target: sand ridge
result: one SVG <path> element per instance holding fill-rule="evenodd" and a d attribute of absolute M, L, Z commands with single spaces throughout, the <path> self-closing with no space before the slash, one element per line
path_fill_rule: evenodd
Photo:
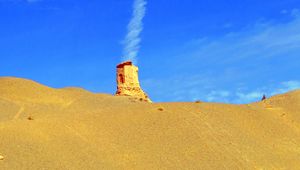
<path fill-rule="evenodd" d="M 194 102 L 178 103 L 153 103 L 141 102 L 129 97 L 118 97 L 106 94 L 96 94 L 77 88 L 54 89 L 29 80 L 7 77 L 0 79 L 0 156 L 5 154 L 5 159 L 0 161 L 0 169 L 32 169 L 121 169 L 299 169 L 300 165 L 300 91 L 295 91 L 273 97 L 262 102 L 243 105 L 235 105 L 216 103 Z"/>

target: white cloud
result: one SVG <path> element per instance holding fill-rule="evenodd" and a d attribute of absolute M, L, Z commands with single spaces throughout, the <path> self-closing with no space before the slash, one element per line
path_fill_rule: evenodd
<path fill-rule="evenodd" d="M 300 81 L 287 81 L 279 84 L 275 87 L 266 86 L 264 87 L 259 88 L 253 91 L 247 92 L 236 92 L 234 98 L 232 102 L 235 103 L 247 103 L 251 102 L 258 101 L 261 99 L 264 94 L 268 96 L 269 97 L 279 94 L 281 94 L 294 90 L 300 89 Z"/>
<path fill-rule="evenodd" d="M 140 48 L 140 44 L 141 40 L 140 35 L 143 29 L 143 22 L 142 22 L 146 12 L 146 6 L 147 2 L 144 0 L 134 0 L 133 10 L 133 14 L 130 22 L 127 27 L 128 31 L 124 41 L 123 61 L 128 60 L 135 62 L 136 62 L 137 59 L 136 58 L 138 54 L 138 52 Z"/>
<path fill-rule="evenodd" d="M 258 21 L 255 25 L 249 26 L 240 31 L 236 32 L 231 32 L 224 36 L 213 40 L 209 38 L 200 38 L 187 43 L 185 51 L 187 51 L 191 57 L 191 63 L 200 60 L 204 60 L 207 65 L 213 63 L 226 64 L 234 62 L 243 60 L 249 58 L 275 58 L 284 54 L 289 53 L 292 51 L 296 51 L 300 52 L 300 13 L 298 9 L 293 10 L 288 12 L 291 18 L 290 22 L 282 23 L 276 23 L 273 21 Z M 187 56 L 186 52 L 183 56 Z"/>
<path fill-rule="evenodd" d="M 205 98 L 206 98 L 206 101 L 211 102 L 217 101 L 220 102 L 228 102 L 228 97 L 231 95 L 229 91 L 221 90 L 215 91 L 217 90 L 215 90 L 211 91 Z"/>
<path fill-rule="evenodd" d="M 300 89 L 300 81 L 287 81 L 279 84 L 274 87 L 268 86 L 258 88 L 252 91 L 239 90 L 239 89 L 234 91 L 220 90 L 213 90 L 209 92 L 208 93 L 203 99 L 206 101 L 211 102 L 215 102 L 236 103 L 240 103 L 238 104 L 249 103 L 259 101 L 262 99 L 263 95 L 267 95 L 269 97 L 279 94 L 281 94 L 294 90 Z"/>
<path fill-rule="evenodd" d="M 252 102 L 257 100 L 261 98 L 263 98 L 261 97 L 265 94 L 259 91 L 254 91 L 249 93 L 245 93 L 237 92 L 236 95 L 236 99 L 235 99 L 237 103 L 239 103 Z"/>
<path fill-rule="evenodd" d="M 297 74 L 298 70 L 300 49 L 300 19 L 299 10 L 295 9 L 291 11 L 283 11 L 290 20 L 285 22 L 264 21 L 260 21 L 237 32 L 231 32 L 224 36 L 217 38 L 203 37 L 187 42 L 179 52 L 182 56 L 177 56 L 178 60 L 173 62 L 172 67 L 176 67 L 176 76 L 162 80 L 158 80 L 154 83 L 146 83 L 146 87 L 153 91 L 153 95 L 163 101 L 188 101 L 201 100 L 213 102 L 242 103 L 248 103 L 260 100 L 265 93 L 268 96 L 282 93 L 299 88 L 300 77 L 295 74 L 291 74 L 287 77 L 282 74 L 292 71 Z M 188 72 L 186 68 L 190 68 L 193 67 L 193 71 Z M 279 82 L 288 79 L 293 79 L 293 81 Z M 273 65 L 267 63 L 274 61 Z M 176 62 L 181 62 L 177 66 Z M 181 61 L 184 57 L 184 62 Z M 184 73 L 179 70 L 182 69 Z"/>
<path fill-rule="evenodd" d="M 210 102 L 218 102 L 231 103 L 242 104 L 254 102 L 262 100 L 263 95 L 267 95 L 267 98 L 278 94 L 282 94 L 290 91 L 300 89 L 300 81 L 294 80 L 279 83 L 275 85 L 271 84 L 264 86 L 251 90 L 246 89 L 242 88 L 232 89 L 216 89 L 214 85 L 218 81 L 211 78 L 206 77 L 208 76 L 198 75 L 200 76 L 185 77 L 185 76 L 163 80 L 157 80 L 149 79 L 142 82 L 142 86 L 148 88 L 146 89 L 154 93 L 150 93 L 150 97 L 154 97 L 154 101 L 158 102 L 163 101 L 193 101 L 200 100 Z M 156 98 L 155 96 L 160 96 Z"/>
<path fill-rule="evenodd" d="M 288 10 L 284 9 L 283 11 L 282 9 L 280 13 L 283 14 L 288 14 L 290 12 Z"/>
<path fill-rule="evenodd" d="M 286 92 L 298 89 L 300 89 L 300 81 L 289 81 L 281 83 L 281 87 L 276 89 L 272 92 L 271 91 L 271 95 L 281 94 L 282 93 L 286 93 Z"/>
<path fill-rule="evenodd" d="M 298 9 L 294 9 L 291 11 L 291 15 L 295 17 L 299 17 L 300 15 L 300 10 Z"/>

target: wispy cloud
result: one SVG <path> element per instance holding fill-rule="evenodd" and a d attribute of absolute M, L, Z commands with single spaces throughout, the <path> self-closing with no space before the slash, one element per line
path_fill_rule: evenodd
<path fill-rule="evenodd" d="M 298 9 L 294 9 L 294 10 L 287 12 L 292 16 L 292 20 L 287 23 L 276 23 L 272 21 L 258 21 L 255 25 L 249 26 L 240 31 L 236 32 L 231 32 L 222 37 L 213 40 L 208 37 L 200 38 L 188 43 L 186 51 L 190 51 L 188 55 L 190 55 L 194 60 L 191 61 L 202 59 L 206 61 L 205 63 L 208 64 L 214 63 L 218 61 L 217 63 L 222 64 L 226 64 L 238 61 L 249 58 L 265 58 L 276 57 L 294 50 L 300 50 L 300 13 Z"/>
<path fill-rule="evenodd" d="M 251 102 L 258 101 L 261 99 L 264 94 L 270 97 L 278 94 L 282 94 L 287 92 L 295 90 L 300 89 L 300 81 L 295 81 L 289 81 L 283 82 L 274 87 L 275 86 L 267 86 L 259 88 L 249 92 L 237 92 L 232 94 L 235 95 L 233 102 L 238 103 L 247 103 Z"/>
<path fill-rule="evenodd" d="M 207 94 L 203 96 L 202 100 L 210 102 L 218 102 L 233 103 L 242 104 L 254 102 L 259 101 L 262 99 L 263 95 L 267 95 L 269 97 L 276 95 L 281 94 L 295 90 L 300 89 L 300 81 L 287 81 L 279 84 L 275 86 L 271 85 L 257 88 L 258 89 L 250 90 L 240 90 L 242 89 L 233 90 L 227 91 L 229 90 L 212 90 L 208 92 L 207 93 Z M 195 96 L 197 96 L 196 93 Z"/>
<path fill-rule="evenodd" d="M 179 66 L 173 63 L 172 67 L 189 68 L 194 68 L 193 71 L 182 73 L 179 71 L 176 76 L 163 80 L 158 80 L 153 86 L 149 83 L 144 84 L 146 88 L 149 88 L 150 92 L 158 88 L 161 89 L 161 93 L 158 92 L 154 93 L 155 98 L 165 101 L 169 100 L 174 101 L 185 101 L 202 100 L 212 102 L 243 103 L 247 103 L 260 100 L 264 94 L 271 96 L 300 88 L 300 78 L 298 72 L 300 62 L 299 58 L 300 50 L 300 19 L 299 10 L 295 9 L 291 11 L 284 11 L 282 15 L 288 15 L 289 21 L 284 22 L 266 21 L 260 21 L 239 31 L 229 33 L 223 36 L 216 38 L 204 37 L 191 41 L 187 42 L 182 51 L 178 51 L 183 55 L 178 57 L 180 59 Z M 184 57 L 184 62 L 181 61 Z"/>
<path fill-rule="evenodd" d="M 128 25 L 127 29 L 128 31 L 124 41 L 123 60 L 130 60 L 136 62 L 137 60 L 136 56 L 137 57 L 140 47 L 141 38 L 140 37 L 140 33 L 142 32 L 143 28 L 143 22 L 142 22 L 145 15 L 146 10 L 146 6 L 147 2 L 144 0 L 134 0 L 133 11 L 132 17 L 130 22 Z"/>
<path fill-rule="evenodd" d="M 236 95 L 233 98 L 234 103 L 247 103 L 251 102 L 258 101 L 262 98 L 265 93 L 261 91 L 253 91 L 249 92 L 244 92 L 246 93 L 241 92 L 237 92 L 232 95 Z"/>
<path fill-rule="evenodd" d="M 274 95 L 283 93 L 287 93 L 286 92 L 298 89 L 300 89 L 300 81 L 289 81 L 281 83 L 281 87 L 280 87 L 276 89 L 272 92 L 269 94 Z"/>
<path fill-rule="evenodd" d="M 211 102 L 218 101 L 229 102 L 228 96 L 229 97 L 231 95 L 229 91 L 221 90 L 215 91 L 217 90 L 214 90 L 210 92 L 205 96 L 206 100 L 206 101 Z"/>
<path fill-rule="evenodd" d="M 152 79 L 142 80 L 142 86 L 147 88 L 147 92 L 149 90 L 150 97 L 152 97 L 155 102 L 168 101 L 194 101 L 199 100 L 209 102 L 216 102 L 229 103 L 242 104 L 254 102 L 262 100 L 263 95 L 267 95 L 269 97 L 280 94 L 295 90 L 300 89 L 300 81 L 296 80 L 287 81 L 276 84 L 269 84 L 252 89 L 247 88 L 243 87 L 246 85 L 241 84 L 235 88 L 222 89 L 217 87 L 218 81 L 222 81 L 220 77 L 213 78 L 203 74 L 202 75 L 190 76 L 176 76 L 166 79 L 162 80 L 158 80 Z"/>

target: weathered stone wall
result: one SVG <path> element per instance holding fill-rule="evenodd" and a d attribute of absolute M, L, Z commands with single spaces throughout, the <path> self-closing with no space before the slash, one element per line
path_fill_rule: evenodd
<path fill-rule="evenodd" d="M 151 101 L 146 93 L 141 89 L 138 77 L 138 67 L 135 66 L 131 63 L 133 62 L 127 61 L 129 62 L 124 62 L 118 65 L 117 68 L 117 90 L 116 95 L 121 96 L 130 96 L 146 101 L 151 102 Z"/>

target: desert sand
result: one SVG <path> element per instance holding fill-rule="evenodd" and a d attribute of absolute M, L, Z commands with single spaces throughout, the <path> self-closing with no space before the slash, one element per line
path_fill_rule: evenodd
<path fill-rule="evenodd" d="M 262 102 L 243 105 L 197 102 L 175 103 L 152 103 L 142 102 L 129 97 L 114 96 L 106 94 L 96 94 L 77 88 L 54 89 L 29 80 L 5 77 L 0 79 L 0 156 L 5 159 L 0 160 L 0 170 L 52 170 L 56 169 L 65 170 L 134 169 L 169 169 L 173 170 L 180 169 L 201 169 L 205 170 L 216 169 L 300 169 L 300 91 L 294 91 L 284 94 L 275 96 Z"/>

